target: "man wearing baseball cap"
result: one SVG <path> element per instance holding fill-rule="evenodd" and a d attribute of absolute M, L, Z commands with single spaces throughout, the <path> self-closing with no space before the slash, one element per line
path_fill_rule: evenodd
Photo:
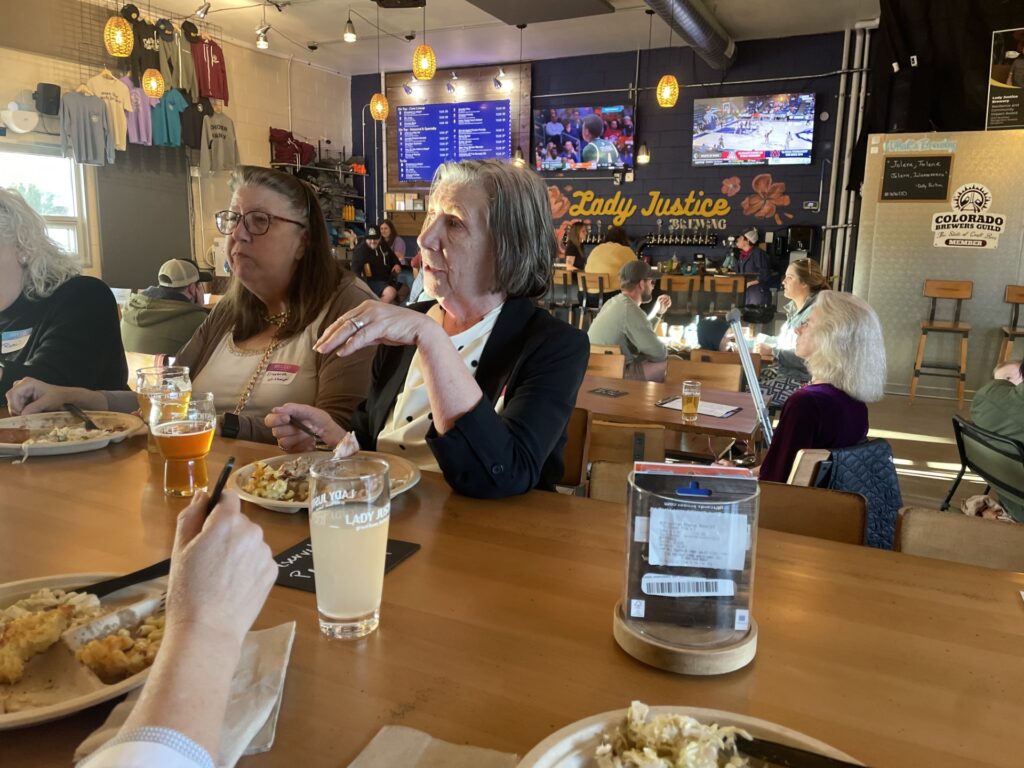
<path fill-rule="evenodd" d="M 383 240 L 378 229 L 372 225 L 367 227 L 365 240 L 354 249 L 351 257 L 352 271 L 364 280 L 374 293 L 385 303 L 393 304 L 400 302 L 400 292 L 402 287 L 396 279 L 401 270 L 401 263 L 385 240 Z"/>
<path fill-rule="evenodd" d="M 139 353 L 176 355 L 207 316 L 207 311 L 201 306 L 203 299 L 202 283 L 213 280 L 211 273 L 201 271 L 194 262 L 183 259 L 171 259 L 162 265 L 158 274 L 158 285 L 151 286 L 141 293 L 132 295 L 124 308 L 121 323 L 122 340 L 126 351 Z"/>
<path fill-rule="evenodd" d="M 658 272 L 642 261 L 634 260 L 623 265 L 619 271 L 620 293 L 605 303 L 591 324 L 588 333 L 591 344 L 618 345 L 626 358 L 625 378 L 663 382 L 666 368 L 667 349 L 654 332 L 655 326 L 671 305 L 671 298 L 666 295 L 659 296 L 654 308 L 647 316 L 639 306 L 651 301 L 655 281 L 659 276 Z"/>

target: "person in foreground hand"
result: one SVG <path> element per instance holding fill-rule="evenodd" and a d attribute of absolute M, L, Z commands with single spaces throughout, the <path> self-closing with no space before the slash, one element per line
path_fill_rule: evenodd
<path fill-rule="evenodd" d="M 83 762 L 78 768 L 120 768 L 127 765 L 166 766 L 213 766 L 217 755 L 231 681 L 245 636 L 263 606 L 278 571 L 260 528 L 241 513 L 237 496 L 228 490 L 208 518 L 203 519 L 209 496 L 200 493 L 179 516 L 172 556 L 167 599 L 165 636 L 138 701 L 117 736 Z"/>
<path fill-rule="evenodd" d="M 534 305 L 532 298 L 546 293 L 556 246 L 544 184 L 534 172 L 497 161 L 446 163 L 437 170 L 430 194 L 430 204 L 419 240 L 427 292 L 438 299 L 407 310 L 370 301 L 339 317 L 317 341 L 316 350 L 325 355 L 347 356 L 379 343 L 369 395 L 352 416 L 352 430 L 361 448 L 400 455 L 425 469 L 440 470 L 454 490 L 465 495 L 488 498 L 519 494 L 534 488 L 552 489 L 561 477 L 567 424 L 589 359 L 587 336 Z M 314 409 L 288 404 L 275 409 L 266 419 L 280 445 L 289 451 L 310 450 L 314 442 L 287 423 L 290 415 L 308 423 L 329 445 L 339 442 L 346 434 Z"/>

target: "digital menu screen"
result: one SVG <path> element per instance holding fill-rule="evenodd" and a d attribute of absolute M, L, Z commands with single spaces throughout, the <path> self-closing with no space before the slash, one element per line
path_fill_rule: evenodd
<path fill-rule="evenodd" d="M 444 162 L 492 158 L 507 159 L 511 158 L 511 113 L 509 100 L 440 104 L 426 104 L 414 106 L 398 106 L 397 111 L 397 128 L 399 178 L 401 182 L 430 182 L 438 166 Z"/>

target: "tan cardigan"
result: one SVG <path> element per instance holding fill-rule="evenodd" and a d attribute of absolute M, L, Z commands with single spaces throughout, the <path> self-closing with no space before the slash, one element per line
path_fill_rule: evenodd
<path fill-rule="evenodd" d="M 343 358 L 333 354 L 317 356 L 317 393 L 313 405 L 327 412 L 343 428 L 348 428 L 350 416 L 359 404 L 366 398 L 370 383 L 371 365 L 377 346 L 371 346 Z M 221 311 L 222 304 L 217 304 L 190 340 L 177 354 L 176 364 L 189 367 L 192 380 L 196 377 L 206 364 L 224 335 L 233 329 L 227 311 Z M 367 300 L 378 300 L 367 285 L 346 271 L 331 301 L 318 334 L 339 317 Z M 248 416 L 243 412 L 239 417 L 239 439 L 271 443 L 275 442 L 270 428 L 266 427 L 261 417 Z"/>

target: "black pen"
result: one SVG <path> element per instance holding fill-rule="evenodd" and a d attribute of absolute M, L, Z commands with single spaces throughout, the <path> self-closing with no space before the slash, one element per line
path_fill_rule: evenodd
<path fill-rule="evenodd" d="M 228 478 L 235 463 L 235 456 L 229 456 L 219 476 L 207 506 L 205 513 L 207 517 L 219 501 Z"/>

